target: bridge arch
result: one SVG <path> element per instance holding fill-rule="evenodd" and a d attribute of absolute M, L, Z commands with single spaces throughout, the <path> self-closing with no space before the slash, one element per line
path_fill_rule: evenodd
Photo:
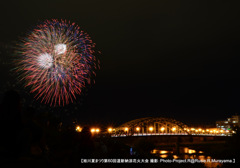
<path fill-rule="evenodd" d="M 146 118 L 142 118 L 133 120 L 125 123 L 116 128 L 115 129 L 115 133 L 118 134 L 125 134 L 129 135 L 138 134 L 189 134 L 187 131 L 187 125 L 186 125 L 181 122 L 174 119 L 169 118 L 155 117 L 148 117 Z"/>

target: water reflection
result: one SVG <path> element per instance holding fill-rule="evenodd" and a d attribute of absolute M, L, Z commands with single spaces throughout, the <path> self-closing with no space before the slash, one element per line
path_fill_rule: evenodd
<path fill-rule="evenodd" d="M 213 162 L 210 160 L 214 159 L 212 157 L 205 154 L 204 155 L 204 151 L 202 151 L 186 147 L 180 147 L 179 150 L 179 154 L 174 154 L 175 152 L 171 149 L 160 149 L 162 150 L 155 149 L 151 151 L 151 153 L 160 157 L 161 158 L 165 158 L 182 159 L 197 159 L 201 161 L 205 161 L 207 162 L 203 162 L 204 166 L 207 168 L 212 168 L 221 167 L 224 165 L 222 164 L 217 162 Z M 208 163 L 207 161 L 205 160 L 208 160 Z"/>

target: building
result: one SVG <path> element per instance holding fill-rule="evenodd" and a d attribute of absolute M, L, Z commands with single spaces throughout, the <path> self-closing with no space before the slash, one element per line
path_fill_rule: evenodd
<path fill-rule="evenodd" d="M 230 130 L 232 128 L 236 126 L 240 127 L 240 115 L 235 115 L 230 118 L 226 118 L 228 119 L 224 121 L 216 121 L 216 127 L 219 128 L 226 130 Z"/>

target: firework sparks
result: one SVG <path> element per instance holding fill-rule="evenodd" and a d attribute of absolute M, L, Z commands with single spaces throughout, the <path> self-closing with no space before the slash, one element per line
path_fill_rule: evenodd
<path fill-rule="evenodd" d="M 41 102 L 52 105 L 64 105 L 76 99 L 76 95 L 81 95 L 82 90 L 91 79 L 92 74 L 95 74 L 94 70 L 96 67 L 96 60 L 94 55 L 94 49 L 95 45 L 87 34 L 80 30 L 78 26 L 73 23 L 62 21 L 52 20 L 50 21 L 46 21 L 34 30 L 24 39 L 22 44 L 19 49 L 21 56 L 17 61 L 17 70 L 20 74 L 20 79 L 26 82 L 25 86 L 30 86 L 30 92 L 35 94 L 35 99 L 41 99 Z"/>

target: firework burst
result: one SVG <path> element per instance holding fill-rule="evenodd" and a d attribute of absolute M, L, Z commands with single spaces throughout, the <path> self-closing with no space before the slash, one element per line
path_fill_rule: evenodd
<path fill-rule="evenodd" d="M 17 60 L 17 72 L 19 72 L 20 80 L 25 80 L 25 86 L 30 88 L 30 92 L 35 94 L 35 99 L 41 99 L 41 102 L 55 106 L 68 104 L 76 99 L 76 95 L 80 95 L 84 87 L 91 81 L 91 77 L 97 67 L 94 52 L 94 48 L 95 46 L 88 34 L 84 33 L 76 24 L 61 20 L 62 21 L 54 20 L 47 20 L 42 24 L 38 25 L 22 42 L 19 48 L 20 56 Z"/>

